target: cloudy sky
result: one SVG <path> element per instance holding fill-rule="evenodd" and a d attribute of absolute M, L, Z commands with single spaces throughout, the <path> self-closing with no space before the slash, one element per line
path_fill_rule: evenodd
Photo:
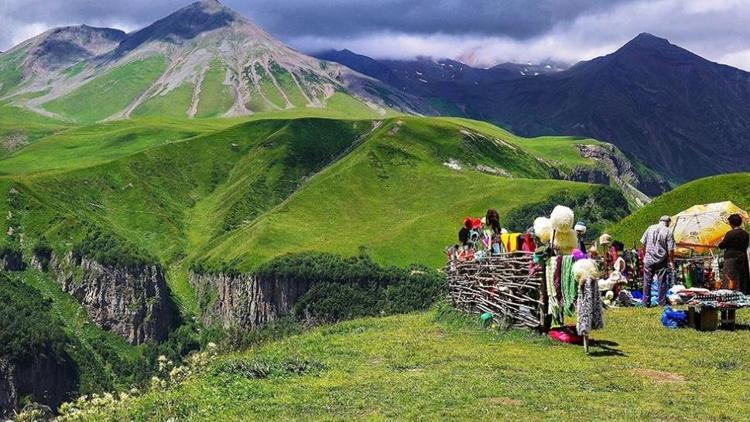
<path fill-rule="evenodd" d="M 664 37 L 709 59 L 750 70 L 750 0 L 324 0 L 224 0 L 223 3 L 242 13 L 280 39 L 303 51 L 312 51 L 329 48 L 345 48 L 374 57 L 407 58 L 419 55 L 454 58 L 475 65 L 488 66 L 501 62 L 539 62 L 550 60 L 570 63 L 608 53 L 641 32 L 648 32 Z M 95 26 L 108 26 L 130 31 L 146 25 L 189 3 L 188 0 L 0 0 L 0 50 L 4 50 L 51 27 L 83 23 Z"/>

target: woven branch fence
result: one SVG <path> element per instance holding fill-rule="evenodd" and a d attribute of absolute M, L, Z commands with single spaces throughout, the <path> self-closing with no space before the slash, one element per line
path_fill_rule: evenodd
<path fill-rule="evenodd" d="M 546 313 L 546 292 L 543 267 L 534 266 L 532 253 L 515 252 L 487 258 L 481 261 L 459 262 L 449 262 L 445 270 L 449 283 L 450 299 L 454 307 L 464 312 L 477 314 L 488 313 L 492 314 L 494 322 L 511 327 L 544 330 Z"/>

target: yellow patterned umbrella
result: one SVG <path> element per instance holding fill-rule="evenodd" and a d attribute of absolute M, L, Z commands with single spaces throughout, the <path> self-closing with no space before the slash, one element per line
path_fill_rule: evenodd
<path fill-rule="evenodd" d="M 678 246 L 691 248 L 700 254 L 716 247 L 731 228 L 728 222 L 728 217 L 732 214 L 739 214 L 746 225 L 750 219 L 748 213 L 729 201 L 694 206 L 672 217 L 674 238 Z"/>

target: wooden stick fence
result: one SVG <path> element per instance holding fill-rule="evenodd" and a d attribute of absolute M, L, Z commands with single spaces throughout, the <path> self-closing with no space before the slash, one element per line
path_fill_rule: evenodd
<path fill-rule="evenodd" d="M 449 262 L 445 270 L 449 283 L 450 299 L 454 307 L 465 312 L 478 314 L 487 313 L 492 314 L 494 322 L 512 327 L 544 330 L 546 325 L 546 292 L 544 274 L 544 267 L 533 264 L 533 253 L 514 252 L 486 258 L 481 261 L 459 262 Z"/>

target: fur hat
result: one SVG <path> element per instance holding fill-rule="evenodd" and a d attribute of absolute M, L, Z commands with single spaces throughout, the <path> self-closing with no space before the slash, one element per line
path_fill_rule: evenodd
<path fill-rule="evenodd" d="M 574 212 L 568 207 L 557 205 L 553 210 L 550 216 L 550 220 L 553 228 L 558 231 L 568 230 L 572 229 L 575 222 Z"/>
<path fill-rule="evenodd" d="M 541 243 L 546 243 L 550 241 L 552 234 L 553 229 L 550 223 L 550 219 L 546 217 L 539 217 L 535 219 L 533 227 L 535 236 L 539 239 Z"/>
<path fill-rule="evenodd" d="M 563 230 L 555 232 L 554 245 L 558 250 L 562 254 L 567 255 L 571 254 L 573 250 L 577 247 L 577 236 L 576 232 L 572 229 L 568 228 L 567 230 Z"/>
<path fill-rule="evenodd" d="M 599 238 L 599 244 L 602 245 L 610 245 L 612 242 L 612 237 L 608 234 L 604 233 L 606 234 L 602 234 Z"/>
<path fill-rule="evenodd" d="M 587 227 L 586 226 L 583 222 L 580 221 L 575 224 L 574 228 L 577 232 L 584 233 L 587 231 Z"/>
<path fill-rule="evenodd" d="M 583 260 L 576 261 L 573 265 L 573 273 L 577 281 L 581 284 L 588 279 L 595 279 L 599 272 L 595 261 L 590 259 L 581 259 Z"/>

